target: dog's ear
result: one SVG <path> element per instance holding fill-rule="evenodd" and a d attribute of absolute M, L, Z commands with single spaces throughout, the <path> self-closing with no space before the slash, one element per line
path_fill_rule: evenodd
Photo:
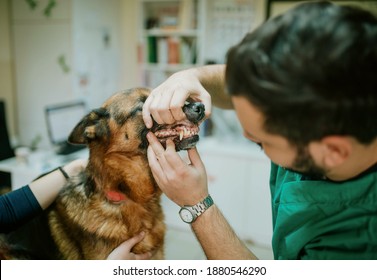
<path fill-rule="evenodd" d="M 105 108 L 99 108 L 93 110 L 82 119 L 76 126 L 73 130 L 68 138 L 68 142 L 74 144 L 86 144 L 95 139 L 102 137 L 108 138 L 109 131 L 108 124 L 108 119 L 110 115 Z"/>

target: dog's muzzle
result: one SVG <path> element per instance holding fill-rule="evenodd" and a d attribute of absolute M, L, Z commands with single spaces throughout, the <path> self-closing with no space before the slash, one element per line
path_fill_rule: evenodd
<path fill-rule="evenodd" d="M 205 108 L 203 104 L 198 102 L 193 103 L 188 103 L 184 105 L 183 110 L 185 114 L 187 119 L 170 125 L 159 125 L 155 123 L 151 130 L 156 136 L 164 147 L 166 147 L 166 140 L 171 139 L 174 143 L 177 151 L 182 150 L 186 150 L 194 147 L 199 140 L 199 124 L 203 119 L 205 115 Z"/>

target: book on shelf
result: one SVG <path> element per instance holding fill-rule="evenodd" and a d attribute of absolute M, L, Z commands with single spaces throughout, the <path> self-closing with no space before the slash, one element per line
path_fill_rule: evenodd
<path fill-rule="evenodd" d="M 157 63 L 157 38 L 154 36 L 149 36 L 147 37 L 148 49 L 148 63 Z"/>
<path fill-rule="evenodd" d="M 161 64 L 167 64 L 169 63 L 168 56 L 169 51 L 168 48 L 168 42 L 167 38 L 163 37 L 159 37 L 161 38 L 158 38 L 157 51 L 158 56 L 157 57 L 157 62 Z"/>
<path fill-rule="evenodd" d="M 179 52 L 180 44 L 180 40 L 177 38 L 173 37 L 169 37 L 167 40 L 168 44 L 168 63 L 171 64 L 178 64 L 180 61 L 180 50 Z"/>
<path fill-rule="evenodd" d="M 196 64 L 196 38 L 170 37 L 148 36 L 147 62 L 154 64 L 156 63 L 161 64 Z"/>

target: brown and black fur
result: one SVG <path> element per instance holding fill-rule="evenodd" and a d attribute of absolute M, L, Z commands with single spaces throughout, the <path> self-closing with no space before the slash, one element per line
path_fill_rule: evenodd
<path fill-rule="evenodd" d="M 133 253 L 155 252 L 153 259 L 164 259 L 164 243 L 165 229 L 164 218 L 160 202 L 161 192 L 153 178 L 148 164 L 146 152 L 147 144 L 146 137 L 147 131 L 142 118 L 142 107 L 149 93 L 149 89 L 137 88 L 113 95 L 99 108 L 92 111 L 81 120 L 73 130 L 69 138 L 69 142 L 79 144 L 86 144 L 89 149 L 89 161 L 85 172 L 76 177 L 71 178 L 54 203 L 46 213 L 26 226 L 27 236 L 14 233 L 9 236 L 8 241 L 12 246 L 3 246 L 3 255 L 12 256 L 12 250 L 25 258 L 60 259 L 105 259 L 115 247 L 144 230 L 146 237 L 132 249 Z M 110 192 L 121 194 L 124 199 L 117 201 L 111 200 Z M 204 115 L 199 116 L 194 112 L 194 119 L 200 120 Z M 14 243 L 19 247 L 14 250 Z"/>

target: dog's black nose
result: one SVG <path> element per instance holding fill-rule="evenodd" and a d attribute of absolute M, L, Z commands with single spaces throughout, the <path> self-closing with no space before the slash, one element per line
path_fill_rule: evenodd
<path fill-rule="evenodd" d="M 197 103 L 193 103 L 193 111 L 200 115 L 203 114 L 204 114 L 204 105 L 202 103 L 196 102 Z"/>
<path fill-rule="evenodd" d="M 189 103 L 184 105 L 183 110 L 186 115 L 187 119 L 194 123 L 196 123 L 203 119 L 205 115 L 205 105 L 199 102 L 194 102 L 196 103 Z"/>

